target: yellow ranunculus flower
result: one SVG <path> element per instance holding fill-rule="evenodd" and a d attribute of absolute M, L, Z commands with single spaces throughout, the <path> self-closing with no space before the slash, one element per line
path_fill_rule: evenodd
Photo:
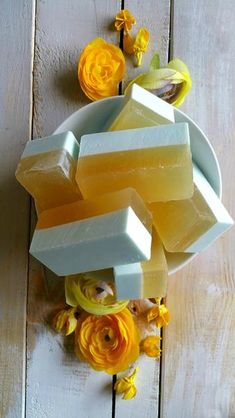
<path fill-rule="evenodd" d="M 125 33 L 127 33 L 132 29 L 132 25 L 136 25 L 136 21 L 135 17 L 126 9 L 122 9 L 116 16 L 115 21 L 115 27 L 117 31 L 121 31 L 123 29 Z"/>
<path fill-rule="evenodd" d="M 147 29 L 145 28 L 140 28 L 136 36 L 133 46 L 133 50 L 136 56 L 137 60 L 137 66 L 139 66 L 141 65 L 143 53 L 146 52 L 146 51 L 148 47 L 150 35 Z"/>
<path fill-rule="evenodd" d="M 87 361 L 96 371 L 104 371 L 109 374 L 115 374 L 127 369 L 129 365 L 135 361 L 139 355 L 139 333 L 130 311 L 126 308 L 120 312 L 115 314 L 100 316 L 91 315 L 83 313 L 79 319 L 75 335 L 75 351 L 77 356 L 81 359 Z"/>
<path fill-rule="evenodd" d="M 78 78 L 82 89 L 87 96 L 93 101 L 105 98 L 106 97 L 117 95 L 119 82 L 123 79 L 125 72 L 125 58 L 120 48 L 106 42 L 101 38 L 96 38 L 83 49 L 78 66 Z"/>
<path fill-rule="evenodd" d="M 141 342 L 140 347 L 142 352 L 143 352 L 150 357 L 160 357 L 161 351 L 160 347 L 158 345 L 161 339 L 159 336 L 148 336 L 142 341 Z"/>
<path fill-rule="evenodd" d="M 186 65 L 179 59 L 174 59 L 169 62 L 165 68 L 150 68 L 149 72 L 141 74 L 131 81 L 128 86 L 126 92 L 132 84 L 135 83 L 148 90 L 159 97 L 177 107 L 183 103 L 186 96 L 191 89 L 192 85 L 192 82 L 189 71 Z"/>
<path fill-rule="evenodd" d="M 131 375 L 118 379 L 116 383 L 115 384 L 114 389 L 118 394 L 122 394 L 123 396 L 122 398 L 125 400 L 129 400 L 135 397 L 137 392 L 137 390 L 134 382 L 135 380 L 138 369 L 138 366 Z"/>
<path fill-rule="evenodd" d="M 65 289 L 66 303 L 69 305 L 74 307 L 79 306 L 89 313 L 97 315 L 102 315 L 119 312 L 127 306 L 128 301 L 116 301 L 114 287 L 113 283 L 106 282 L 94 279 L 92 273 L 87 273 L 69 276 L 65 277 Z"/>

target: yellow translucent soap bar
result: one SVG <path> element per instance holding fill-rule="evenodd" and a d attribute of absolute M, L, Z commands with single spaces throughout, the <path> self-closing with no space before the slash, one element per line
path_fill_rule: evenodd
<path fill-rule="evenodd" d="M 48 228 L 98 216 L 119 210 L 124 208 L 131 207 L 137 216 L 150 233 L 152 229 L 152 216 L 150 212 L 146 207 L 143 201 L 134 189 L 128 188 L 119 191 L 102 195 L 86 200 L 82 200 L 45 211 L 40 214 L 36 228 L 41 229 Z"/>
<path fill-rule="evenodd" d="M 77 162 L 79 147 L 76 139 L 71 132 L 64 133 L 41 139 L 36 139 L 27 143 L 23 154 L 16 170 L 16 178 L 21 184 L 31 195 L 36 201 L 39 212 L 43 210 L 58 206 L 67 203 L 75 201 L 82 198 L 81 194 L 75 180 Z"/>
<path fill-rule="evenodd" d="M 149 202 L 185 199 L 191 197 L 193 192 L 192 163 L 188 126 L 186 123 L 175 124 L 113 132 L 107 132 L 88 135 L 84 135 L 81 139 L 79 156 L 76 177 L 77 182 L 84 198 L 87 198 L 127 187 L 134 187 L 144 200 Z"/>
<path fill-rule="evenodd" d="M 190 253 L 199 252 L 203 250 L 233 224 L 233 221 L 228 213 L 200 170 L 194 164 L 194 193 L 192 198 L 180 201 L 171 201 L 164 203 L 157 202 L 148 204 L 153 216 L 153 222 L 157 229 L 165 248 L 169 252 L 186 252 Z"/>
<path fill-rule="evenodd" d="M 152 237 L 151 256 L 150 260 L 132 264 L 119 266 L 114 267 L 114 272 L 116 295 L 117 300 L 130 299 L 138 299 L 156 297 L 163 297 L 166 295 L 168 271 L 166 259 L 162 244 L 154 228 L 153 229 Z"/>
<path fill-rule="evenodd" d="M 154 126 L 161 124 L 174 123 L 174 108 L 169 104 L 146 90 L 134 83 L 128 90 L 124 98 L 124 102 L 120 112 L 110 124 L 108 128 L 109 131 L 113 131 Z"/>

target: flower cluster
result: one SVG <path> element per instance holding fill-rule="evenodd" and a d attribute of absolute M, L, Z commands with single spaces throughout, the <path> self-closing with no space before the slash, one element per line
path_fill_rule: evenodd
<path fill-rule="evenodd" d="M 114 45 L 107 42 L 100 38 L 96 38 L 87 45 L 83 50 L 81 54 L 78 66 L 78 77 L 82 90 L 90 100 L 95 101 L 118 94 L 118 87 L 125 75 L 125 58 L 121 49 Z M 179 107 L 183 102 L 185 97 L 191 89 L 192 83 L 189 71 L 186 65 L 180 59 L 175 59 L 169 62 L 165 68 L 160 68 L 160 60 L 158 54 L 154 54 L 150 66 L 149 72 L 140 74 L 129 84 L 128 89 L 134 82 L 139 85 L 172 104 Z M 123 31 L 123 49 L 126 54 L 133 54 L 136 59 L 136 65 L 141 66 L 143 54 L 147 51 L 150 39 L 149 31 L 145 28 L 141 27 L 134 38 L 131 34 L 132 28 L 136 23 L 136 18 L 125 8 L 116 15 L 114 26 L 117 31 Z"/>
<path fill-rule="evenodd" d="M 139 357 L 141 353 L 151 357 L 159 358 L 161 353 L 160 344 L 160 337 L 151 329 L 146 337 L 146 331 L 149 323 L 154 323 L 155 328 L 169 324 L 169 313 L 165 305 L 161 303 L 160 299 L 135 301 L 116 301 L 113 283 L 95 278 L 89 273 L 65 277 L 65 294 L 68 307 L 58 312 L 53 319 L 53 326 L 58 333 L 64 330 L 66 336 L 75 333 L 75 353 L 80 360 L 86 362 L 97 371 L 103 371 L 109 374 L 115 374 L 126 371 Z M 132 399 L 136 394 L 137 390 L 134 382 L 137 371 L 137 367 L 130 376 L 125 376 L 118 379 L 115 385 L 115 389 L 125 400 Z"/>

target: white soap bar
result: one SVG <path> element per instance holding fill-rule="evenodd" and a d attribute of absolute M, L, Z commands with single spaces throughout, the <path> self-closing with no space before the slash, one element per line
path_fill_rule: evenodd
<path fill-rule="evenodd" d="M 79 145 L 75 137 L 71 131 L 67 131 L 62 133 L 50 136 L 44 138 L 36 139 L 27 142 L 23 153 L 21 159 L 28 157 L 37 155 L 43 153 L 53 151 L 65 150 L 70 154 L 73 159 L 77 160 L 79 151 Z"/>
<path fill-rule="evenodd" d="M 30 249 L 30 253 L 41 262 L 59 276 L 68 275 L 95 270 L 105 269 L 116 265 L 132 263 L 149 259 L 151 251 L 151 236 L 130 206 L 128 207 L 111 213 L 53 227 L 35 230 Z"/>
<path fill-rule="evenodd" d="M 145 261 L 140 263 L 136 263 L 113 267 L 116 293 L 117 300 L 129 300 L 146 298 L 163 297 L 166 295 L 168 272 L 166 258 L 162 244 L 155 230 L 153 229 L 151 253 L 151 257 L 149 261 Z"/>
<path fill-rule="evenodd" d="M 110 131 L 114 131 L 118 130 L 152 126 L 156 125 L 172 123 L 175 123 L 174 112 L 174 108 L 165 101 L 159 98 L 145 89 L 134 83 L 128 90 L 125 96 L 124 103 L 120 113 L 116 116 L 114 120 L 110 121 L 108 129 Z"/>
<path fill-rule="evenodd" d="M 206 232 L 202 235 L 183 252 L 193 253 L 202 251 L 207 247 L 222 234 L 232 226 L 234 222 L 208 182 L 205 177 L 196 165 L 194 163 L 193 168 L 193 175 L 194 183 L 197 188 L 206 202 L 209 210 L 213 213 L 214 217 L 214 225 Z"/>
<path fill-rule="evenodd" d="M 190 141 L 188 125 L 187 123 L 178 123 L 176 124 L 127 130 L 111 132 L 106 132 L 84 135 L 81 139 L 79 157 L 85 157 L 95 155 L 118 152 L 152 148 L 159 147 L 163 147 L 179 145 L 189 145 Z"/>

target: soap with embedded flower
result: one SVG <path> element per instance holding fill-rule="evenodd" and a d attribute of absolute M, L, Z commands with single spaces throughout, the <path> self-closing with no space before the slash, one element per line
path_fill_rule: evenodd
<path fill-rule="evenodd" d="M 177 200 L 190 198 L 193 193 L 192 162 L 188 124 L 184 123 L 173 124 L 111 132 L 96 133 L 82 136 L 81 141 L 76 175 L 76 179 L 84 199 L 128 187 L 133 187 L 146 202 Z"/>
<path fill-rule="evenodd" d="M 30 194 L 36 201 L 37 206 L 39 213 L 43 210 L 58 206 L 63 204 L 72 202 L 82 198 L 80 191 L 75 180 L 75 175 L 79 149 L 78 143 L 72 132 L 68 131 L 63 133 L 27 142 L 16 172 L 16 178 L 21 184 Z"/>
<path fill-rule="evenodd" d="M 156 227 L 164 246 L 168 252 L 177 252 L 194 253 L 202 251 L 207 247 L 216 239 L 233 225 L 233 220 L 198 167 L 194 163 L 193 167 L 194 187 L 194 193 L 191 198 L 175 202 L 158 202 L 152 203 L 148 206 L 152 213 L 153 217 L 153 222 Z"/>
<path fill-rule="evenodd" d="M 174 111 L 174 107 L 169 104 L 165 101 L 159 98 L 145 89 L 134 83 L 127 91 L 124 97 L 124 102 L 120 112 L 112 117 L 112 121 L 109 121 L 108 131 L 116 131 L 136 128 L 140 128 L 159 125 L 162 124 L 175 123 Z"/>

